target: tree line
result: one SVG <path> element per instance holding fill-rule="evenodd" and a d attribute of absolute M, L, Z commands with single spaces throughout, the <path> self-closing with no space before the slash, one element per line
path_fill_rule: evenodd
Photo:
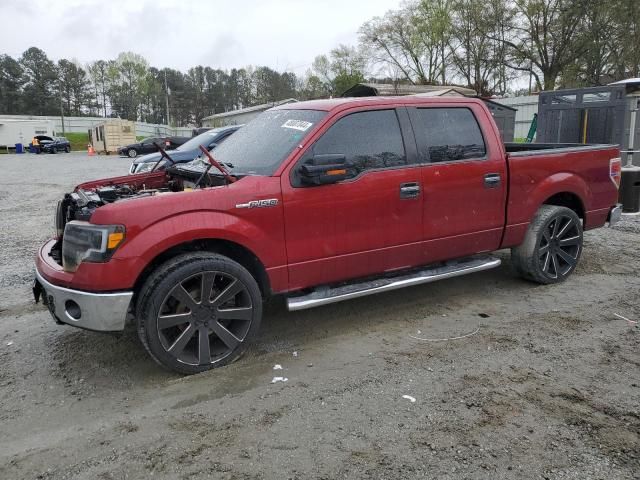
<path fill-rule="evenodd" d="M 625 78 L 640 76 L 640 2 L 636 0 L 424 0 L 410 2 L 400 9 L 370 20 L 360 30 L 361 47 L 388 77 L 416 84 L 439 84 L 456 83 L 472 88 L 482 95 L 501 95 L 514 90 L 529 76 L 533 90 L 551 90 L 557 88 L 600 85 Z"/>
<path fill-rule="evenodd" d="M 181 126 L 199 125 L 205 116 L 292 97 L 306 99 L 339 95 L 354 84 L 362 81 L 467 86 L 484 96 L 568 87 L 600 85 L 624 78 L 640 76 L 640 2 L 636 0 L 439 0 L 409 0 L 400 8 L 366 22 L 359 30 L 358 45 L 339 45 L 327 54 L 316 57 L 304 75 L 276 71 L 266 66 L 225 69 L 199 65 L 184 72 L 173 69 L 152 67 L 140 54 L 121 52 L 115 59 L 94 61 L 85 65 L 67 58 L 54 62 L 39 48 L 31 47 L 18 58 L 0 54 L 0 113 L 38 115 L 109 116 Z"/>
<path fill-rule="evenodd" d="M 279 73 L 267 67 L 247 68 L 224 70 L 201 66 L 190 68 L 186 73 L 173 69 L 151 67 L 143 57 L 131 52 L 122 52 L 113 60 L 98 60 L 84 66 L 76 61 L 61 59 L 56 63 L 47 57 L 45 52 L 32 46 L 17 59 L 0 54 L 0 114 L 60 115 L 61 111 L 70 116 L 110 116 L 156 123 L 169 123 L 180 126 L 200 123 L 205 116 L 261 103 L 271 102 L 284 98 L 296 96 L 296 76 L 290 72 Z"/>

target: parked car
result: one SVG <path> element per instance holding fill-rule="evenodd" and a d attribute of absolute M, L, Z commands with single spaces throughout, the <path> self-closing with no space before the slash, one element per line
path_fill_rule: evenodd
<path fill-rule="evenodd" d="M 171 136 L 173 137 L 150 137 L 145 139 L 140 142 L 124 146 L 118 149 L 118 154 L 122 156 L 127 156 L 131 158 L 135 158 L 139 155 L 153 153 L 158 151 L 155 145 L 156 143 L 161 146 L 166 150 L 172 150 L 178 147 L 188 141 L 190 137 Z"/>
<path fill-rule="evenodd" d="M 409 96 L 392 98 L 335 99 L 288 104 L 263 112 L 214 151 L 218 166 L 193 173 L 192 168 L 177 164 L 159 172 L 92 181 L 79 185 L 58 204 L 57 236 L 42 246 L 36 257 L 35 301 L 42 296 L 56 322 L 99 331 L 122 331 L 129 315 L 136 319 L 138 335 L 148 352 L 160 365 L 188 375 L 224 365 L 239 357 L 259 331 L 264 300 L 274 295 L 284 295 L 289 309 L 294 311 L 498 267 L 502 261 L 488 252 L 510 248 L 512 265 L 523 278 L 542 284 L 555 284 L 568 278 L 575 269 L 583 250 L 583 231 L 615 223 L 622 215 L 617 201 L 621 167 L 618 147 L 611 145 L 533 144 L 504 144 L 490 113 L 481 99 Z"/>
<path fill-rule="evenodd" d="M 179 163 L 188 162 L 202 154 L 199 146 L 203 146 L 210 150 L 220 144 L 242 126 L 233 126 L 231 127 L 223 127 L 209 130 L 197 136 L 190 139 L 171 152 L 170 156 L 174 163 Z M 136 159 L 131 165 L 129 174 L 143 173 L 151 170 L 162 157 L 161 152 L 156 152 Z M 165 160 L 158 165 L 158 169 L 163 169 L 168 162 Z"/>
<path fill-rule="evenodd" d="M 69 153 L 71 150 L 70 142 L 64 137 L 51 137 L 43 135 L 39 135 L 34 138 L 38 138 L 39 146 L 41 152 L 49 153 L 53 153 L 64 152 Z"/>

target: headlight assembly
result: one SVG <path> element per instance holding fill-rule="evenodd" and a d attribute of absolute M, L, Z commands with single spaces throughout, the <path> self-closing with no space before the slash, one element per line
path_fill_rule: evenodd
<path fill-rule="evenodd" d="M 148 162 L 140 163 L 136 169 L 134 173 L 138 174 L 139 173 L 143 173 L 151 171 L 156 164 L 157 162 L 155 161 L 153 162 Z M 158 165 L 158 169 L 160 169 L 165 162 L 163 161 Z"/>
<path fill-rule="evenodd" d="M 75 272 L 82 261 L 90 262 L 106 262 L 123 242 L 125 237 L 125 230 L 123 226 L 117 225 L 93 225 L 87 222 L 75 221 L 71 221 L 65 225 L 62 248 L 63 269 L 68 272 Z"/>

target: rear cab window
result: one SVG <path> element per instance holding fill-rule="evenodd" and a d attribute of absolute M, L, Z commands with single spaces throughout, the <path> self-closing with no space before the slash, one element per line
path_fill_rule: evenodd
<path fill-rule="evenodd" d="M 472 111 L 465 107 L 431 107 L 429 108 L 416 108 L 413 112 L 412 119 L 414 130 L 417 135 L 420 163 L 434 163 L 481 159 L 486 158 L 486 145 L 479 125 Z"/>

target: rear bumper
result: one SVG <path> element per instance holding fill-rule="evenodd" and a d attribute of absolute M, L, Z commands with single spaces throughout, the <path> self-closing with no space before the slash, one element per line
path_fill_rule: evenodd
<path fill-rule="evenodd" d="M 607 220 L 609 222 L 609 226 L 615 225 L 615 224 L 621 220 L 622 216 L 622 204 L 618 204 L 614 207 L 612 207 L 609 213 Z"/>

